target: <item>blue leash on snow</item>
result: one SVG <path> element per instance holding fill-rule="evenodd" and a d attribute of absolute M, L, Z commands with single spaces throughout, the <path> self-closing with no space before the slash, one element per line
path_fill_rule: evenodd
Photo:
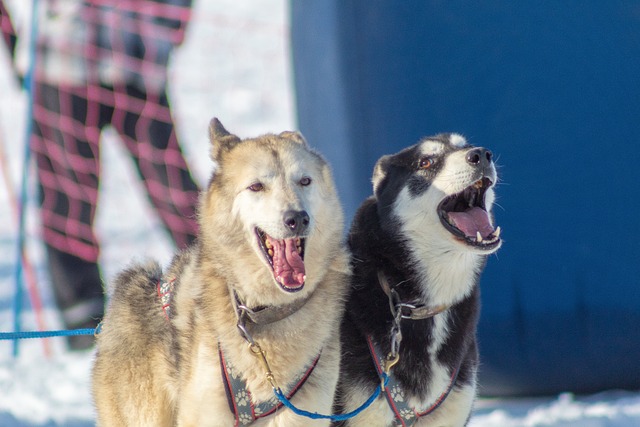
<path fill-rule="evenodd" d="M 296 414 L 302 416 L 312 419 L 328 419 L 332 421 L 342 421 L 347 420 L 356 416 L 369 407 L 379 396 L 381 392 L 381 384 L 378 384 L 375 390 L 368 400 L 363 403 L 360 407 L 346 414 L 334 414 L 330 415 L 320 414 L 303 410 L 296 407 L 288 400 L 280 388 L 274 388 L 274 392 L 276 397 L 283 405 L 291 410 Z M 381 377 L 384 382 L 385 386 L 388 384 L 389 378 L 387 374 L 383 372 Z"/>
<path fill-rule="evenodd" d="M 90 335 L 95 335 L 100 332 L 100 328 L 84 328 L 86 329 L 64 330 L 40 331 L 29 331 L 7 332 L 0 332 L 0 340 L 8 340 L 35 339 L 67 336 Z"/>

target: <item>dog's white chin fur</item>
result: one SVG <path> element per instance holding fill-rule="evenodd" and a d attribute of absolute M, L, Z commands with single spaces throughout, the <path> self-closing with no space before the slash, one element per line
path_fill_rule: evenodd
<path fill-rule="evenodd" d="M 419 270 L 425 272 L 424 282 L 430 284 L 427 289 L 426 285 L 422 293 L 434 304 L 451 305 L 461 300 L 469 294 L 473 288 L 475 276 L 480 270 L 484 261 L 484 257 L 498 250 L 500 245 L 488 250 L 474 246 L 462 241 L 445 228 L 440 219 L 437 212 L 437 207 L 440 201 L 445 197 L 441 191 L 435 188 L 431 188 L 424 194 L 416 198 L 410 194 L 408 188 L 404 188 L 398 196 L 393 210 L 401 226 L 401 233 L 405 237 L 415 262 L 422 266 Z M 487 208 L 491 208 L 491 200 L 487 198 Z"/>

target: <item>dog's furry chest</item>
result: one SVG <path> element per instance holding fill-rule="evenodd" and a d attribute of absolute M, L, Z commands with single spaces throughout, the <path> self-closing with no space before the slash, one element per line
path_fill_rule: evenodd
<path fill-rule="evenodd" d="M 391 425 L 397 414 L 407 412 L 421 414 L 419 420 L 428 424 L 444 416 L 459 420 L 452 425 L 462 425 L 475 395 L 475 373 L 478 361 L 475 337 L 479 293 L 475 287 L 470 295 L 453 307 L 428 319 L 418 320 L 402 319 L 401 324 L 402 338 L 398 363 L 390 370 L 394 381 L 376 404 L 362 416 L 344 425 L 381 425 L 382 420 Z M 374 357 L 381 359 L 390 353 L 393 321 L 389 313 L 389 301 L 379 287 L 360 290 L 352 295 L 343 327 L 343 348 L 348 357 L 343 357 L 342 377 L 339 391 L 343 396 L 342 404 L 345 411 L 354 410 L 380 383 L 380 367 L 376 367 Z M 378 354 L 369 347 L 367 339 L 378 345 Z"/>
<path fill-rule="evenodd" d="M 253 411 L 261 403 L 272 401 L 275 396 L 271 385 L 265 378 L 266 370 L 260 359 L 253 355 L 246 340 L 237 329 L 238 321 L 230 299 L 229 289 L 225 283 L 211 280 L 204 282 L 189 274 L 189 269 L 185 269 L 182 283 L 176 288 L 176 307 L 174 320 L 180 339 L 180 388 L 178 408 L 180 419 L 188 419 L 196 425 L 206 425 L 211 414 L 216 413 L 217 425 L 234 425 L 235 416 L 245 416 L 239 411 L 234 415 L 229 394 L 231 377 L 241 380 L 246 388 L 234 397 L 236 405 L 250 402 Z M 335 287 L 320 286 L 300 310 L 284 319 L 265 325 L 246 324 L 247 330 L 265 352 L 276 381 L 286 394 L 301 375 L 309 375 L 293 396 L 292 401 L 302 401 L 301 408 L 327 413 L 331 405 L 330 395 L 324 391 L 336 385 L 338 372 L 339 348 L 338 336 L 334 333 L 340 318 L 339 299 L 334 297 Z M 277 421 L 291 411 L 279 411 L 257 419 L 251 425 L 296 425 L 306 420 Z M 196 408 L 207 408 L 202 418 Z M 223 356 L 226 366 L 220 362 Z"/>
<path fill-rule="evenodd" d="M 432 394 L 438 394 L 451 376 L 454 370 L 458 368 L 466 357 L 470 357 L 469 350 L 475 342 L 475 330 L 477 318 L 477 290 L 470 296 L 449 309 L 430 318 L 419 320 L 401 319 L 400 362 L 393 368 L 400 384 L 417 396 L 423 396 L 427 401 Z M 353 312 L 345 322 L 345 328 L 352 328 L 355 336 L 370 337 L 385 355 L 391 351 L 391 340 L 393 324 L 392 317 L 389 312 L 389 303 L 384 294 L 377 292 L 377 300 L 370 300 L 372 291 L 363 291 L 363 299 L 353 296 L 350 309 Z M 372 370 L 370 353 L 363 344 L 360 353 L 365 349 Z M 350 346 L 345 341 L 344 346 Z"/>

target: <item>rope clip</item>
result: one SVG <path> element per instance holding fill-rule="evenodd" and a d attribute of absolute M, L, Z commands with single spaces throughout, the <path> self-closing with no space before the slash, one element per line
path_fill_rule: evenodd
<path fill-rule="evenodd" d="M 265 377 L 267 381 L 271 386 L 275 390 L 279 390 L 279 386 L 278 386 L 266 356 L 266 352 L 261 348 L 259 344 L 254 342 L 249 344 L 249 349 L 252 355 L 258 359 L 262 365 L 265 371 Z"/>
<path fill-rule="evenodd" d="M 381 391 L 383 392 L 385 391 L 385 387 L 389 377 L 390 371 L 398 362 L 400 358 L 399 354 L 397 352 L 394 356 L 391 352 L 384 358 L 383 375 L 380 376 L 381 382 Z"/>

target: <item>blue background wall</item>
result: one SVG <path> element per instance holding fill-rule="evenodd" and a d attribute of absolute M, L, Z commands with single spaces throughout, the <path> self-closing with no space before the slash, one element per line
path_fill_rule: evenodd
<path fill-rule="evenodd" d="M 612 388 L 640 388 L 640 159 L 640 1 L 499 1 L 483 2 L 437 1 L 308 0 L 292 2 L 292 35 L 300 130 L 331 161 L 349 218 L 363 199 L 371 193 L 370 176 L 377 157 L 413 144 L 421 137 L 447 131 L 461 132 L 474 144 L 489 147 L 497 156 L 502 183 L 498 188 L 497 223 L 502 226 L 505 243 L 497 256 L 491 257 L 482 280 L 483 308 L 479 332 L 482 359 L 481 384 L 484 395 L 505 395 L 556 393 L 562 391 L 588 392 Z"/>

